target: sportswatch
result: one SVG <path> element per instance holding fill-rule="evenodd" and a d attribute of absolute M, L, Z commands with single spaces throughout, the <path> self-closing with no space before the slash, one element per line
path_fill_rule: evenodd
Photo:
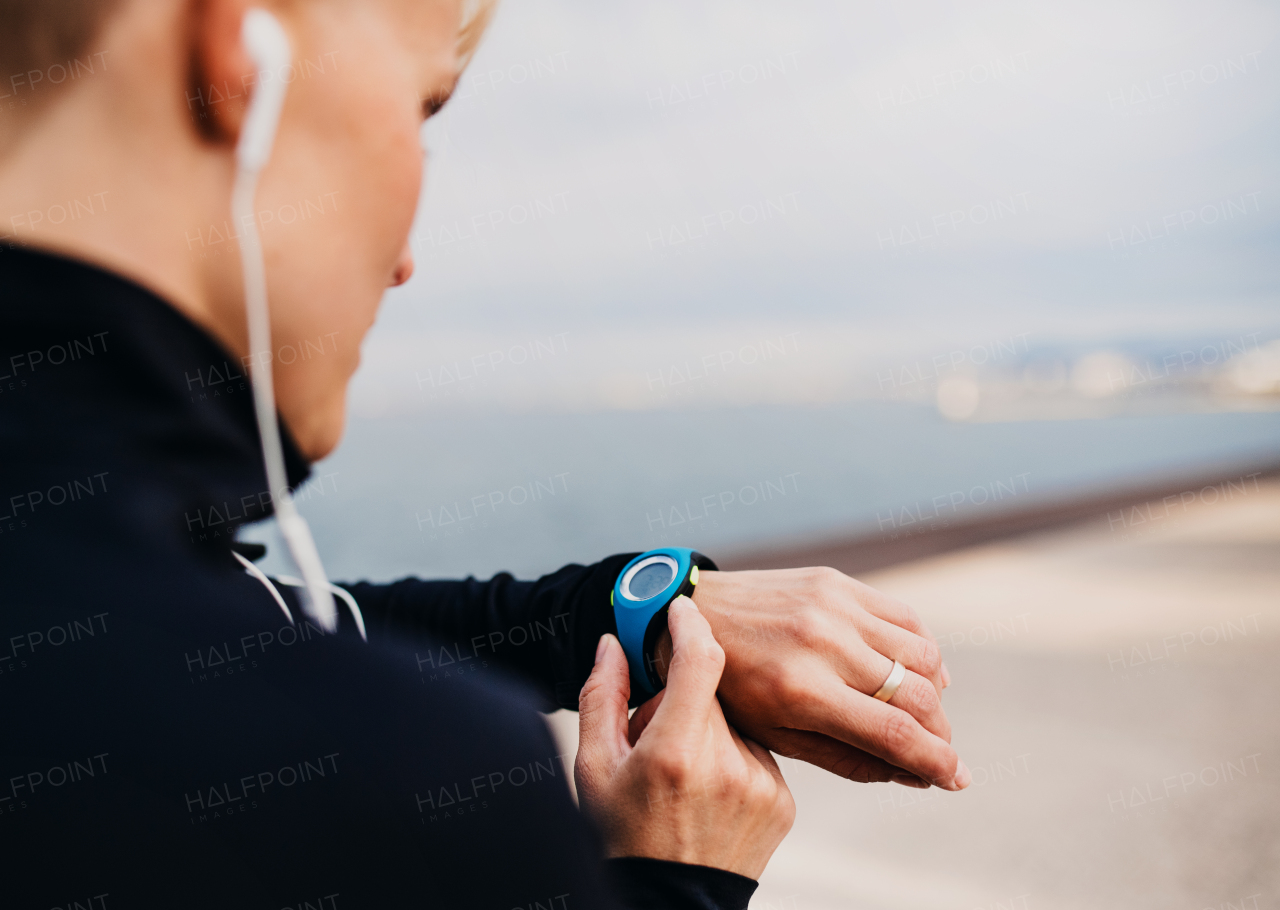
<path fill-rule="evenodd" d="M 653 696 L 666 685 L 658 674 L 653 652 L 656 642 L 667 625 L 667 610 L 670 603 L 679 596 L 692 594 L 701 570 L 717 570 L 711 559 L 691 549 L 670 547 L 651 550 L 641 554 L 628 562 L 617 578 L 611 597 L 619 639 L 627 658 L 630 669 L 633 703 Z"/>

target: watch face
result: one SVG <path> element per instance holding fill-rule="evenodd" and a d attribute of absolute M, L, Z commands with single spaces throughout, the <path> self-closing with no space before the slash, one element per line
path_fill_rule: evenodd
<path fill-rule="evenodd" d="M 621 587 L 623 595 L 629 599 L 639 601 L 647 600 L 661 593 L 669 586 L 676 576 L 677 566 L 674 560 L 666 556 L 657 555 L 645 559 L 630 569 L 624 577 Z"/>

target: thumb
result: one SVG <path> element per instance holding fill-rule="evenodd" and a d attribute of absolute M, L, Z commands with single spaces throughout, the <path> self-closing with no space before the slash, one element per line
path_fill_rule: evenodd
<path fill-rule="evenodd" d="M 673 646 L 673 654 L 662 702 L 658 706 L 648 729 L 683 740 L 704 734 L 712 716 L 713 707 L 719 712 L 716 693 L 726 659 L 723 650 L 714 637 L 708 623 L 690 598 L 682 596 L 673 600 L 668 610 L 668 620 Z"/>
<path fill-rule="evenodd" d="M 580 728 L 578 753 L 575 765 L 575 779 L 580 792 L 588 799 L 602 788 L 611 777 L 615 768 L 631 751 L 628 739 L 628 704 L 630 685 L 628 663 L 620 643 L 612 634 L 606 634 L 600 638 L 593 669 L 580 694 L 579 705 Z"/>

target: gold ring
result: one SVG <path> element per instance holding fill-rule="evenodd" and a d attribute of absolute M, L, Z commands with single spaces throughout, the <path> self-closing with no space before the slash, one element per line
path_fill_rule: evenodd
<path fill-rule="evenodd" d="M 888 702 L 899 688 L 905 677 L 906 667 L 895 659 L 892 670 L 883 684 L 873 697 L 884 702 Z"/>

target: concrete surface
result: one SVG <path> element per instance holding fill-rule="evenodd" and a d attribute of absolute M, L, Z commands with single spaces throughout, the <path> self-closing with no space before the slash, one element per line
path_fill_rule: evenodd
<path fill-rule="evenodd" d="M 913 910 L 1054 910 L 1077 908 L 1257 910 L 1280 906 L 1280 480 L 1264 479 L 1185 491 L 1187 495 L 1096 517 L 1062 529 L 977 546 L 863 575 L 864 580 L 913 604 L 936 632 L 954 680 L 943 699 L 955 732 L 954 743 L 974 773 L 974 786 L 960 794 L 845 782 L 797 761 L 781 763 L 798 803 L 797 823 L 764 874 L 754 909 L 819 910 L 850 907 Z M 567 751 L 576 745 L 576 714 L 560 711 L 551 722 Z"/>

